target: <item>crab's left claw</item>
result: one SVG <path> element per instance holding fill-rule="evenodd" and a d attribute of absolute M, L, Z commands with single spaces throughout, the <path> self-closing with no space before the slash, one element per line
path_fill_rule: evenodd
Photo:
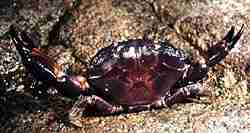
<path fill-rule="evenodd" d="M 215 45 L 209 48 L 208 51 L 208 60 L 207 64 L 209 67 L 213 66 L 219 62 L 223 59 L 225 58 L 225 57 L 229 52 L 235 45 L 237 43 L 241 36 L 243 32 L 243 29 L 244 25 L 242 25 L 242 26 L 238 33 L 235 35 L 234 27 L 231 28 L 231 29 L 226 35 L 223 39 L 223 40 L 219 42 Z"/>
<path fill-rule="evenodd" d="M 53 86 L 59 89 L 56 89 L 65 96 L 70 97 L 75 97 L 79 95 L 81 94 L 79 93 L 86 93 L 86 91 L 84 90 L 87 86 L 86 80 L 84 77 L 80 76 L 71 76 L 64 73 L 62 66 L 57 64 L 52 58 L 43 53 L 38 49 L 34 43 L 34 42 L 27 33 L 18 29 L 14 26 L 11 26 L 9 32 L 9 33 L 16 48 L 22 59 L 22 61 L 27 70 L 29 71 L 36 80 L 41 81 L 48 86 Z"/>
<path fill-rule="evenodd" d="M 212 67 L 216 64 L 218 63 L 225 58 L 225 57 L 229 52 L 235 45 L 237 43 L 241 36 L 243 32 L 243 29 L 244 25 L 242 25 L 242 26 L 238 33 L 235 35 L 234 27 L 233 26 L 229 32 L 228 32 L 224 38 L 215 45 L 209 48 L 208 50 L 208 54 L 207 56 L 208 58 L 206 62 L 191 64 L 191 67 L 188 68 L 187 73 L 184 77 L 185 85 L 189 82 L 194 82 L 198 81 L 207 76 L 207 73 L 210 67 Z"/>

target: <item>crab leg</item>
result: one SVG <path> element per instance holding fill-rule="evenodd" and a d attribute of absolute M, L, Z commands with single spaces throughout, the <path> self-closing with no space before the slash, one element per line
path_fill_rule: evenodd
<path fill-rule="evenodd" d="M 168 107 L 178 102 L 182 102 L 183 101 L 187 98 L 198 96 L 210 95 L 210 92 L 203 88 L 201 84 L 197 83 L 198 84 L 192 84 L 179 89 L 171 96 L 164 96 L 160 99 L 150 104 L 144 105 L 123 106 L 122 105 L 116 106 L 118 105 L 113 105 L 109 103 L 103 99 L 95 95 L 86 96 L 82 95 L 79 96 L 79 98 L 69 112 L 69 118 L 72 123 L 76 125 L 80 124 L 79 121 L 85 111 L 90 108 L 93 107 L 91 111 L 92 112 L 97 113 L 92 115 L 109 115 L 123 113 L 137 112 L 145 110 L 162 108 L 168 106 Z M 88 112 L 91 110 L 86 111 Z"/>
<path fill-rule="evenodd" d="M 90 111 L 93 112 L 98 112 L 98 114 L 103 115 L 115 114 L 123 112 L 124 110 L 122 106 L 115 106 L 109 103 L 103 99 L 95 95 L 88 96 L 80 95 L 78 100 L 76 102 L 72 108 L 72 109 L 69 114 L 70 119 L 74 119 L 82 116 L 82 113 L 87 109 L 89 109 L 89 107 L 94 107 L 95 111 Z"/>
<path fill-rule="evenodd" d="M 169 96 L 171 97 L 165 96 L 161 101 L 162 106 L 170 106 L 174 104 L 175 103 L 181 102 L 185 100 L 187 98 L 191 98 L 197 96 L 206 96 L 211 95 L 211 92 L 204 88 L 203 89 L 202 85 L 199 83 L 195 84 L 192 84 L 179 89 L 177 90 L 179 91 L 175 92 L 172 96 Z"/>
<path fill-rule="evenodd" d="M 61 66 L 57 64 L 56 63 L 52 58 L 42 53 L 34 44 L 30 37 L 26 32 L 18 30 L 17 28 L 12 25 L 10 28 L 9 32 L 11 36 L 12 40 L 15 45 L 16 48 L 22 59 L 23 64 L 36 80 L 41 81 L 45 84 L 49 86 L 53 86 L 60 89 L 57 90 L 62 93 L 64 95 L 69 97 L 73 97 L 78 96 L 82 93 L 87 93 L 86 88 L 88 86 L 86 82 L 86 79 L 80 76 L 70 76 L 63 72 L 63 70 Z"/>
<path fill-rule="evenodd" d="M 163 102 L 159 101 L 148 105 L 138 105 L 128 106 L 124 106 L 118 105 L 120 106 L 113 105 L 109 103 L 103 99 L 95 95 L 88 96 L 80 95 L 78 100 L 77 100 L 72 108 L 69 112 L 69 119 L 72 123 L 76 125 L 80 125 L 80 119 L 83 115 L 84 112 L 89 112 L 85 110 L 92 108 L 90 107 L 93 107 L 94 110 L 88 110 L 96 114 L 91 114 L 94 115 L 112 115 L 116 114 L 133 112 L 137 112 L 141 111 L 156 108 L 154 109 L 164 107 L 161 103 Z"/>
<path fill-rule="evenodd" d="M 208 49 L 208 60 L 207 64 L 209 67 L 213 66 L 223 59 L 225 58 L 225 57 L 228 53 L 235 45 L 240 38 L 243 32 L 243 29 L 244 25 L 242 25 L 241 29 L 239 31 L 236 35 L 234 35 L 235 33 L 234 27 L 231 28 L 231 29 L 223 39 L 223 40 L 219 42 L 215 45 Z"/>
<path fill-rule="evenodd" d="M 162 99 L 160 99 L 150 104 L 146 105 L 142 105 L 124 106 L 119 106 L 113 105 L 109 103 L 103 99 L 95 95 L 87 96 L 81 95 L 72 108 L 69 112 L 69 118 L 71 122 L 77 125 L 76 122 L 78 122 L 79 118 L 81 118 L 86 109 L 88 109 L 92 107 L 95 111 L 91 110 L 91 112 L 96 112 L 98 113 L 94 115 L 109 115 L 122 113 L 126 112 L 128 113 L 133 112 L 137 112 L 145 110 L 162 108 L 168 106 L 168 107 L 174 104 L 175 103 L 185 101 L 183 100 L 190 97 L 199 96 L 210 95 L 210 92 L 203 88 L 201 84 L 197 83 L 198 84 L 194 84 L 186 86 L 182 88 L 181 88 L 171 96 L 170 97 L 166 96 L 162 97 Z"/>

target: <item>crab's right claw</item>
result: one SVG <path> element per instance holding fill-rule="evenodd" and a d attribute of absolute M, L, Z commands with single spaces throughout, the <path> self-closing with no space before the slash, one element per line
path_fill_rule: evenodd
<path fill-rule="evenodd" d="M 26 32 L 20 30 L 16 27 L 12 25 L 10 28 L 9 33 L 11 36 L 12 40 L 15 45 L 16 48 L 22 59 L 22 61 L 24 65 L 31 74 L 38 80 L 45 82 L 50 83 L 56 80 L 56 72 L 58 71 L 59 67 L 57 67 L 53 60 L 44 54 L 40 52 L 40 51 L 34 44 L 34 43 L 30 37 Z"/>
<path fill-rule="evenodd" d="M 34 43 L 30 37 L 26 32 L 19 30 L 15 27 L 11 25 L 9 32 L 11 36 L 12 40 L 15 45 L 16 48 L 22 59 L 22 61 L 27 70 L 29 71 L 36 80 L 41 81 L 45 84 L 49 86 L 53 86 L 57 88 L 59 92 L 65 96 L 70 97 L 75 97 L 80 95 L 81 92 L 83 94 L 88 93 L 84 90 L 89 87 L 88 86 L 88 85 L 85 78 L 81 76 L 71 76 L 66 74 L 63 69 L 62 66 L 57 64 L 55 60 L 41 52 L 34 44 Z"/>
<path fill-rule="evenodd" d="M 234 33 L 235 35 L 234 27 L 231 28 L 231 29 L 226 35 L 223 39 L 223 40 L 219 42 L 215 45 L 209 48 L 208 51 L 208 60 L 207 65 L 211 67 L 218 63 L 223 59 L 225 58 L 225 57 L 229 52 L 235 45 L 237 43 L 241 36 L 243 32 L 243 29 L 244 25 L 242 25 L 241 29 L 239 31 L 235 36 Z"/>

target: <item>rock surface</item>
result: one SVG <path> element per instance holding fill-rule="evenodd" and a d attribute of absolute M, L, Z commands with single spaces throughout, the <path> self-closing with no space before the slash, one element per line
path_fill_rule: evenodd
<path fill-rule="evenodd" d="M 169 0 L 148 0 L 144 1 L 138 0 L 59 0 L 55 1 L 43 0 L 38 1 L 32 0 L 10 0 L 0 2 L 0 90 L 1 94 L 0 99 L 0 132 L 99 132 L 116 133 L 123 132 L 148 133 L 183 132 L 187 133 L 196 132 L 194 133 L 250 132 L 250 117 L 249 119 L 250 107 L 249 85 L 250 77 L 250 49 L 248 40 L 250 40 L 250 2 L 243 0 L 181 0 L 177 1 Z M 35 96 L 33 91 L 36 87 L 31 76 L 27 74 L 15 49 L 9 38 L 7 31 L 10 24 L 15 24 L 33 34 L 39 46 L 45 49 L 48 54 L 56 58 L 57 62 L 67 67 L 72 67 L 72 72 L 84 75 L 90 58 L 95 54 L 97 50 L 108 45 L 113 41 L 123 41 L 129 39 L 147 37 L 156 41 L 165 40 L 169 40 L 173 45 L 186 51 L 196 60 L 202 59 L 206 52 L 208 46 L 221 39 L 230 28 L 231 26 L 235 26 L 238 31 L 243 23 L 245 28 L 242 38 L 226 59 L 210 71 L 208 80 L 203 84 L 214 93 L 212 97 L 202 98 L 191 103 L 177 104 L 170 108 L 115 116 L 101 117 L 85 117 L 81 118 L 81 127 L 77 127 L 69 123 L 67 119 L 67 111 L 72 105 L 74 101 L 63 97 L 57 94 L 45 98 Z"/>

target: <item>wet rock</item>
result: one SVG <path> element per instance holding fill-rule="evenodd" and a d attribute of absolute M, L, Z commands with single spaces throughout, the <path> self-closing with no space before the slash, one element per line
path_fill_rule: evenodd
<path fill-rule="evenodd" d="M 216 133 L 235 132 L 245 133 L 250 132 L 250 126 L 249 128 L 250 123 L 250 119 L 249 115 L 250 111 L 249 106 L 245 107 L 244 107 L 234 106 L 236 107 L 231 107 L 226 109 L 225 111 L 221 112 L 210 113 L 206 113 L 197 118 L 193 125 L 193 132 L 196 133 L 205 133 L 203 132 Z"/>
<path fill-rule="evenodd" d="M 35 32 L 41 36 L 41 45 L 47 45 L 48 43 L 48 33 L 51 29 L 53 25 L 57 22 L 59 17 L 64 13 L 64 5 L 63 0 L 53 1 L 46 0 L 42 1 L 30 0 L 17 0 L 19 1 L 12 0 L 8 0 L 10 1 L 3 0 L 5 1 L 1 1 L 0 6 L 2 6 L 1 10 L 0 11 L 0 15 L 2 19 L 0 21 L 0 36 L 1 36 L 8 31 L 8 27 L 12 24 L 17 24 L 20 28 L 25 29 L 29 31 Z"/>
<path fill-rule="evenodd" d="M 16 1 L 13 0 L 2 0 L 0 3 L 0 18 L 1 16 L 0 23 L 0 37 L 4 35 L 8 28 L 9 24 L 12 20 L 12 19 L 16 12 L 15 11 L 15 6 L 14 2 Z"/>
<path fill-rule="evenodd" d="M 223 1 L 213 0 L 188 1 L 184 0 L 179 1 L 151 0 L 144 1 L 122 0 L 118 0 L 114 1 L 110 0 L 81 0 L 41 1 L 27 0 L 11 1 L 0 1 L 0 18 L 0 36 L 1 40 L 0 49 L 0 87 L 10 91 L 4 91 L 0 97 L 0 103 L 1 121 L 1 132 L 120 132 L 210 132 L 228 131 L 230 130 L 239 132 L 248 131 L 249 120 L 247 115 L 249 112 L 249 72 L 248 72 L 250 61 L 249 55 L 250 49 L 248 44 L 250 39 L 249 20 L 250 2 L 243 0 L 225 0 Z M 123 41 L 129 39 L 147 37 L 156 41 L 167 39 L 177 47 L 184 49 L 192 55 L 198 60 L 200 56 L 206 56 L 206 49 L 222 38 L 231 26 L 235 26 L 237 30 L 244 24 L 245 30 L 243 35 L 239 42 L 227 58 L 221 63 L 223 67 L 216 66 L 210 73 L 207 81 L 209 86 L 213 90 L 220 88 L 224 93 L 214 96 L 212 103 L 188 103 L 175 105 L 169 109 L 165 109 L 113 116 L 103 117 L 85 117 L 81 118 L 82 124 L 81 128 L 75 127 L 67 122 L 67 111 L 73 103 L 58 95 L 47 98 L 50 100 L 38 99 L 34 98 L 30 90 L 31 78 L 26 74 L 13 46 L 10 45 L 8 38 L 2 39 L 6 34 L 11 23 L 16 23 L 22 28 L 37 34 L 42 46 L 46 46 L 50 50 L 45 50 L 47 54 L 55 57 L 58 62 L 68 67 L 73 66 L 72 73 L 84 75 L 86 67 L 90 58 L 95 54 L 98 49 L 108 45 L 113 41 Z M 48 122 L 51 118 L 51 112 L 56 115 L 57 120 L 48 127 Z M 15 75 L 19 75 L 10 80 Z"/>

